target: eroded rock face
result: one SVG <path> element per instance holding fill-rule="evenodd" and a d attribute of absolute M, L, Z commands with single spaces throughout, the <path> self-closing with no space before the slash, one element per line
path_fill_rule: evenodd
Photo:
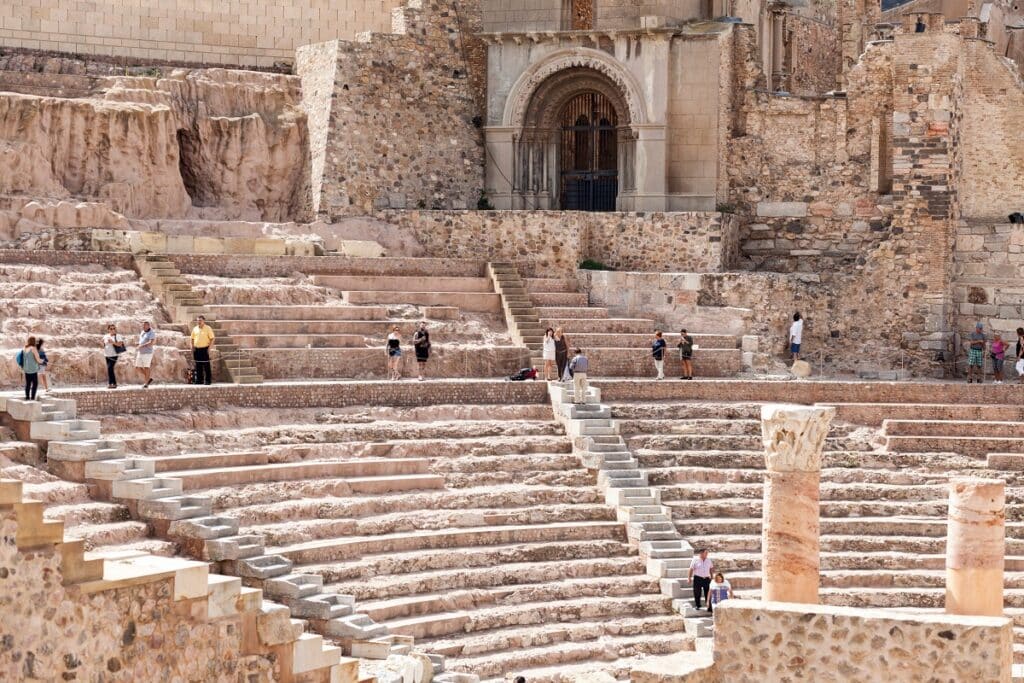
<path fill-rule="evenodd" d="M 305 220 L 310 209 L 308 143 L 305 113 L 296 105 L 298 80 L 289 76 L 213 69 L 190 71 L 181 69 L 164 78 L 120 76 L 100 79 L 93 96 L 77 98 L 44 97 L 11 93 L 0 94 L 0 194 L 101 201 L 115 211 L 133 218 L 189 218 L 268 221 Z"/>

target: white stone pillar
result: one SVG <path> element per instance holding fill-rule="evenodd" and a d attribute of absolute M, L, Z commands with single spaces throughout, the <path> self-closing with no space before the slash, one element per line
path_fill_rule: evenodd
<path fill-rule="evenodd" d="M 515 172 L 514 165 L 514 132 L 513 128 L 489 127 L 485 129 L 485 143 L 487 150 L 485 169 L 485 185 L 492 205 L 498 209 L 508 209 L 513 208 L 512 181 Z"/>
<path fill-rule="evenodd" d="M 955 478 L 950 481 L 946 554 L 946 612 L 950 614 L 989 616 L 1001 616 L 1003 612 L 1003 581 L 1005 546 L 1005 484 L 1002 480 L 974 478 Z"/>
<path fill-rule="evenodd" d="M 822 452 L 835 408 L 779 404 L 770 404 L 762 407 L 762 440 L 765 451 L 766 473 L 764 492 L 762 542 L 762 600 L 816 604 L 818 600 L 820 552 L 820 473 Z"/>
<path fill-rule="evenodd" d="M 633 210 L 642 211 L 665 211 L 667 207 L 667 195 L 666 174 L 667 166 L 665 125 L 639 125 L 634 127 L 637 133 L 633 166 L 636 191 L 636 200 Z"/>

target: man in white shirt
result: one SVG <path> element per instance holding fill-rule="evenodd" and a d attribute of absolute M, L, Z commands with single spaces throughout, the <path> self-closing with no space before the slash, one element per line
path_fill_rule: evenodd
<path fill-rule="evenodd" d="M 696 556 L 691 559 L 688 576 L 693 586 L 695 609 L 701 609 L 702 595 L 707 602 L 707 607 L 710 611 L 710 590 L 711 578 L 714 567 L 712 562 L 708 557 L 708 549 L 701 549 Z"/>
<path fill-rule="evenodd" d="M 800 349 L 802 340 L 803 322 L 801 314 L 797 311 L 793 317 L 793 322 L 791 325 L 789 333 L 790 350 L 793 362 L 800 359 Z"/>

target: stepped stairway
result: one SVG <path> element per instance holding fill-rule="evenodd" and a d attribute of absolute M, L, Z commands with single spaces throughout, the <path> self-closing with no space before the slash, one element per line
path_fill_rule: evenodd
<path fill-rule="evenodd" d="M 657 577 L 647 574 L 627 531 L 546 405 L 444 406 L 417 409 L 397 419 L 392 409 L 333 414 L 320 410 L 291 411 L 286 415 L 244 409 L 225 415 L 112 416 L 103 420 L 120 439 L 100 446 L 106 459 L 86 462 L 83 474 L 90 485 L 127 505 L 185 553 L 211 563 L 261 590 L 355 655 L 379 655 L 382 646 L 393 652 L 415 647 L 442 662 L 451 675 L 470 674 L 491 680 L 514 670 L 534 680 L 565 680 L 567 672 L 600 670 L 624 677 L 640 655 L 671 653 L 693 647 L 681 617 L 674 613 Z M 80 420 L 63 433 L 97 439 L 99 425 Z M 109 458 L 117 449 L 133 455 Z"/>
<path fill-rule="evenodd" d="M 4 313 L 0 326 L 0 348 L 6 361 L 0 365 L 0 382 L 12 386 L 23 384 L 23 378 L 13 360 L 17 350 L 21 349 L 29 336 L 45 339 L 45 347 L 52 365 L 50 379 L 54 387 L 75 384 L 106 385 L 106 371 L 99 344 L 110 322 L 129 340 L 129 356 L 119 364 L 118 373 L 122 382 L 137 381 L 128 361 L 134 359 L 134 344 L 142 320 L 150 320 L 157 333 L 153 375 L 159 382 L 180 377 L 187 342 L 161 311 L 158 303 L 145 289 L 137 274 L 112 258 L 106 265 L 101 257 L 98 263 L 87 266 L 55 266 L 7 261 L 0 262 L 0 308 Z M 18 256 L 4 255 L 7 260 Z"/>
<path fill-rule="evenodd" d="M 837 418 L 825 447 L 821 489 L 822 603 L 858 607 L 936 610 L 944 606 L 946 513 L 949 477 L 959 475 L 994 476 L 1007 481 L 1006 612 L 1016 623 L 1015 659 L 1024 663 L 1024 523 L 1024 490 L 1021 477 L 1022 457 L 1011 453 L 985 453 L 988 448 L 1007 450 L 1006 434 L 1017 432 L 1009 418 L 1020 419 L 1024 412 L 1017 406 L 996 408 L 969 405 L 836 403 Z M 696 547 L 707 547 L 717 569 L 726 575 L 738 597 L 757 597 L 760 589 L 760 543 L 764 466 L 760 435 L 760 404 L 755 402 L 616 402 L 609 405 L 639 466 L 643 468 L 682 537 Z M 916 414 L 930 417 L 924 420 L 902 419 Z"/>
<path fill-rule="evenodd" d="M 359 678 L 359 660 L 341 657 L 341 648 L 324 644 L 322 636 L 305 632 L 305 622 L 293 618 L 286 608 L 264 600 L 260 590 L 244 587 L 239 578 L 210 574 L 206 563 L 173 558 L 154 557 L 141 553 L 94 553 L 84 551 L 84 540 L 65 537 L 63 523 L 44 519 L 44 503 L 23 498 L 21 481 L 0 479 L 0 518 L 11 517 L 18 524 L 14 539 L 17 550 L 37 554 L 50 552 L 60 557 L 59 564 L 63 586 L 76 586 L 75 596 L 117 590 L 152 582 L 173 579 L 173 601 L 191 603 L 184 611 L 202 622 L 232 619 L 241 629 L 250 654 L 260 652 L 284 657 L 290 668 L 282 673 L 282 681 L 307 676 L 306 680 L 328 680 L 340 683 L 355 683 Z"/>
<path fill-rule="evenodd" d="M 259 384 L 263 379 L 246 350 L 240 347 L 216 318 L 214 314 L 205 307 L 201 298 L 197 296 L 188 282 L 167 256 L 154 254 L 136 256 L 136 266 L 152 292 L 159 297 L 174 321 L 190 330 L 198 316 L 202 315 L 215 334 L 214 354 L 232 382 L 240 384 Z"/>
<path fill-rule="evenodd" d="M 601 377 L 635 377 L 654 376 L 655 371 L 649 348 L 658 325 L 653 319 L 612 317 L 607 307 L 590 305 L 587 294 L 579 292 L 576 281 L 569 279 L 531 278 L 523 281 L 532 306 L 528 311 L 537 315 L 541 336 L 546 328 L 562 328 L 569 341 L 570 349 L 579 347 L 585 350 L 590 361 L 591 375 Z M 699 349 L 694 353 L 694 371 L 698 377 L 731 377 L 744 369 L 740 338 L 735 335 L 706 333 L 690 328 L 690 333 Z M 666 377 L 677 376 L 679 369 L 678 352 L 675 346 L 679 340 L 678 330 L 662 330 L 668 346 L 666 357 Z M 533 361 L 534 366 L 543 367 L 543 361 L 538 352 Z"/>
<path fill-rule="evenodd" d="M 388 334 L 398 327 L 405 353 L 403 372 L 411 375 L 416 366 L 410 343 L 420 321 L 426 321 L 431 335 L 431 361 L 427 369 L 429 376 L 503 376 L 527 362 L 523 348 L 509 344 L 508 334 L 500 318 L 500 299 L 490 278 L 484 275 L 484 262 L 454 260 L 442 265 L 435 259 L 339 258 L 321 257 L 314 266 L 303 260 L 294 264 L 311 272 L 255 276 L 231 272 L 230 276 L 188 275 L 184 277 L 207 303 L 207 309 L 240 346 L 247 348 L 254 363 L 267 379 L 289 379 L 294 377 L 371 379 L 387 376 L 387 358 L 383 352 Z"/>
<path fill-rule="evenodd" d="M 292 571 L 293 563 L 286 558 L 265 551 L 262 535 L 240 532 L 237 520 L 215 513 L 213 497 L 193 491 L 206 483 L 261 481 L 252 463 L 260 461 L 246 454 L 212 455 L 208 461 L 201 455 L 172 455 L 163 460 L 140 454 L 126 454 L 131 441 L 102 439 L 100 421 L 76 418 L 74 401 L 54 399 L 30 402 L 6 397 L 0 399 L 0 410 L 12 419 L 29 425 L 29 438 L 45 445 L 49 462 L 65 477 L 88 484 L 99 495 L 128 510 L 132 517 L 151 525 L 167 542 L 168 555 L 177 549 L 213 565 L 289 608 L 290 612 L 319 633 L 341 643 L 349 654 L 379 658 L 411 652 L 412 639 L 392 636 L 363 614 L 354 613 L 352 596 L 324 592 L 317 576 Z M 282 481 L 309 476 L 322 476 L 329 467 L 307 468 L 274 476 L 274 466 L 268 466 L 262 481 Z M 386 477 L 354 477 L 347 480 L 348 486 L 376 491 L 387 488 Z M 137 547 L 109 545 L 101 548 L 107 556 L 134 557 L 140 553 Z M 96 532 L 102 539 L 112 537 L 108 525 L 99 524 Z M 443 672 L 443 658 L 436 658 L 434 671 Z M 236 464 L 233 472 L 209 465 Z M 77 505 L 61 511 L 74 516 Z M 411 484 L 399 482 L 399 488 Z"/>

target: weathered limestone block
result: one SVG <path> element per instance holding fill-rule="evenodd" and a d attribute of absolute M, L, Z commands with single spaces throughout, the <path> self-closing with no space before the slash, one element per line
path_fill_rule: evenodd
<path fill-rule="evenodd" d="M 950 481 L 947 533 L 946 582 L 946 612 L 952 614 L 999 616 L 1003 615 L 1003 581 L 1005 546 L 1005 483 L 999 479 L 957 478 Z"/>
<path fill-rule="evenodd" d="M 762 217 L 804 217 L 808 215 L 808 204 L 805 202 L 776 202 L 762 201 L 757 204 L 757 216 Z"/>
<path fill-rule="evenodd" d="M 835 409 L 830 407 L 813 407 L 793 405 L 770 404 L 762 407 L 762 441 L 765 449 L 766 473 L 762 543 L 763 563 L 762 595 L 769 600 L 809 603 L 818 602 L 820 513 L 819 509 L 821 454 Z"/>

